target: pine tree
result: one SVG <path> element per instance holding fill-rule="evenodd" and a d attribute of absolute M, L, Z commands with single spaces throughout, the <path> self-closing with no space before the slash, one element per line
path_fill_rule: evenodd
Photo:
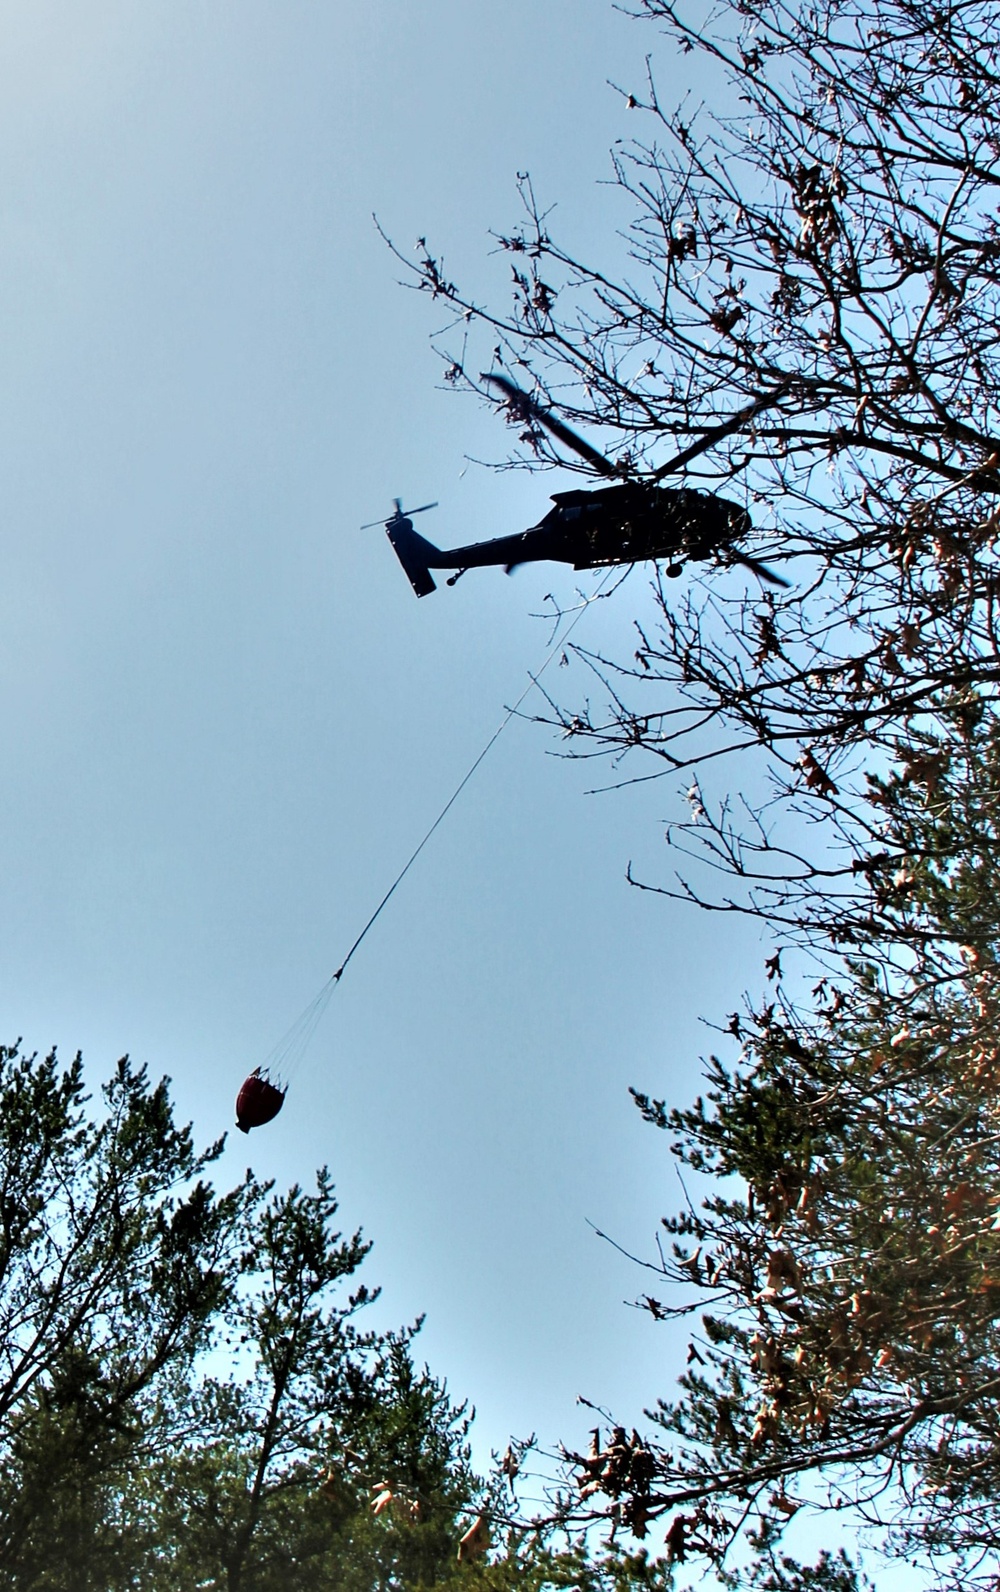
<path fill-rule="evenodd" d="M 777 972 L 768 999 L 728 1022 L 739 1058 L 708 1062 L 705 1094 L 685 1109 L 636 1093 L 644 1117 L 671 1135 L 673 1153 L 707 1190 L 702 1203 L 664 1221 L 673 1244 L 656 1293 L 643 1301 L 656 1318 L 698 1315 L 679 1398 L 660 1401 L 641 1487 L 628 1470 L 609 1488 L 606 1470 L 596 1472 L 604 1505 L 631 1519 L 663 1520 L 674 1557 L 702 1554 L 719 1566 L 747 1521 L 771 1557 L 785 1524 L 804 1506 L 819 1511 L 851 1507 L 891 1551 L 933 1563 L 943 1583 L 994 1585 L 1000 1487 L 1000 805 L 1000 720 L 960 714 L 951 744 L 900 744 L 895 769 L 872 783 L 887 852 L 908 859 L 904 867 L 870 869 L 868 932 L 849 953 L 829 944 L 826 971 L 797 999 Z M 892 933 L 879 935 L 888 911 Z"/>

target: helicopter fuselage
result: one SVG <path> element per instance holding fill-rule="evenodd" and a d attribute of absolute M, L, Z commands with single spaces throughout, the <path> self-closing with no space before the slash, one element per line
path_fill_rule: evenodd
<path fill-rule="evenodd" d="M 447 549 L 439 549 L 415 532 L 411 522 L 400 510 L 386 525 L 387 533 L 418 596 L 434 590 L 430 569 L 462 570 L 499 564 L 509 570 L 523 563 L 546 560 L 568 563 L 578 569 L 665 559 L 674 567 L 685 560 L 705 558 L 730 546 L 752 529 L 749 515 L 734 502 L 692 489 L 672 489 L 639 482 L 626 482 L 594 490 L 577 489 L 552 495 L 553 506 L 538 524 L 518 534 Z"/>

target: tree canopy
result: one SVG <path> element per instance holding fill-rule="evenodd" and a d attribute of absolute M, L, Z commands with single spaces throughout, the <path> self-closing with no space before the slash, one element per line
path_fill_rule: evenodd
<path fill-rule="evenodd" d="M 931 789 L 895 774 L 878 785 L 888 834 L 913 860 L 896 888 L 896 944 L 908 929 L 909 968 L 863 954 L 846 958 L 799 1000 L 776 979 L 768 999 L 729 1021 L 741 1051 L 735 1065 L 711 1058 L 703 1097 L 684 1109 L 637 1093 L 644 1116 L 671 1134 L 679 1161 L 716 1185 L 702 1205 L 665 1221 L 672 1249 L 655 1268 L 674 1288 L 651 1290 L 644 1303 L 657 1316 L 700 1313 L 680 1398 L 659 1402 L 653 1481 L 630 1505 L 672 1512 L 667 1537 L 721 1558 L 737 1524 L 752 1515 L 764 1543 L 800 1508 L 854 1507 L 894 1552 L 932 1564 L 944 1581 L 996 1583 L 1000 1271 L 1000 1165 L 997 1161 L 998 1018 L 996 874 L 998 724 L 977 729 Z"/>
<path fill-rule="evenodd" d="M 221 1196 L 208 1180 L 222 1142 L 198 1153 L 189 1129 L 176 1126 L 165 1082 L 151 1088 L 144 1073 L 123 1060 L 104 1091 L 100 1110 L 87 1098 L 80 1057 L 68 1067 L 9 1048 L 0 1051 L 0 1344 L 0 1576 L 16 1591 L 215 1588 L 231 1592 L 339 1586 L 363 1592 L 437 1584 L 467 1573 L 457 1556 L 457 1543 L 483 1508 L 484 1489 L 469 1467 L 467 1412 L 412 1354 L 417 1326 L 389 1332 L 365 1329 L 357 1318 L 377 1294 L 356 1277 L 369 1249 L 359 1233 L 344 1237 L 336 1228 L 337 1201 L 327 1171 L 319 1171 L 315 1188 L 278 1194 L 252 1176 Z"/>

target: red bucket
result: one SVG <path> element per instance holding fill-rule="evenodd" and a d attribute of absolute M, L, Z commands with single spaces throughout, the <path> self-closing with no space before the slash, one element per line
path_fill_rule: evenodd
<path fill-rule="evenodd" d="M 284 1104 L 285 1090 L 280 1089 L 257 1067 L 246 1079 L 242 1085 L 236 1100 L 236 1123 L 241 1132 L 248 1133 L 253 1128 L 262 1126 L 275 1118 Z"/>

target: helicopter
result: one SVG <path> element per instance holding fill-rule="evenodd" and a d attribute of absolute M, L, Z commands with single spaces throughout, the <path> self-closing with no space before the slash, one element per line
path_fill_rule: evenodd
<path fill-rule="evenodd" d="M 737 551 L 735 544 L 750 532 L 753 524 L 747 511 L 731 500 L 691 488 L 666 488 L 649 479 L 621 480 L 621 471 L 560 419 L 545 409 L 502 374 L 482 377 L 503 391 L 519 415 L 537 421 L 606 478 L 616 478 L 614 485 L 593 489 L 577 489 L 551 494 L 552 507 L 537 524 L 520 533 L 441 550 L 414 530 L 411 516 L 438 506 L 432 503 L 404 513 L 400 499 L 384 528 L 417 597 L 427 596 L 437 588 L 430 570 L 453 570 L 446 584 L 453 585 L 469 568 L 498 565 L 510 573 L 521 564 L 543 560 L 567 563 L 578 569 L 633 564 L 647 560 L 666 561 L 666 575 L 679 576 L 685 562 L 721 555 L 748 568 L 762 580 L 785 587 L 789 583 L 755 559 Z"/>

